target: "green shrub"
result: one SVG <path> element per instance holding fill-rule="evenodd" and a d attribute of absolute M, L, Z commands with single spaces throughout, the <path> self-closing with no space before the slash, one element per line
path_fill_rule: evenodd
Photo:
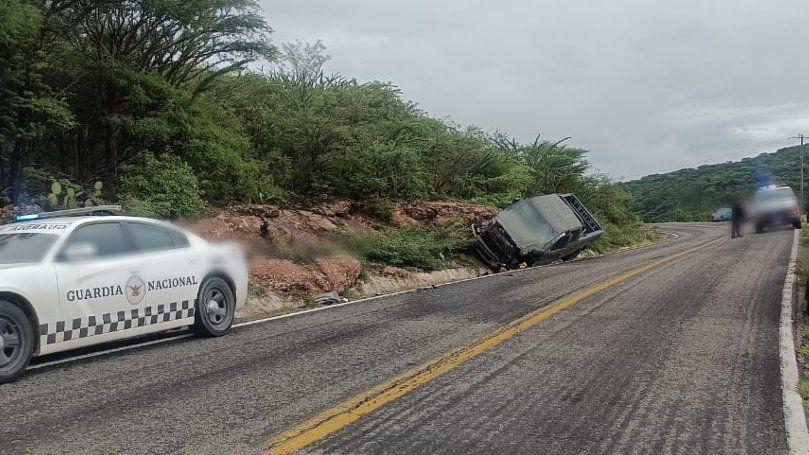
<path fill-rule="evenodd" d="M 418 150 L 393 144 L 369 141 L 325 154 L 320 165 L 323 171 L 321 182 L 338 194 L 349 197 L 362 198 L 373 198 L 418 199 L 426 196 L 429 192 L 430 182 L 423 159 Z"/>
<path fill-rule="evenodd" d="M 390 229 L 368 236 L 355 239 L 355 243 L 362 257 L 369 261 L 400 267 L 406 267 L 429 271 L 439 269 L 448 264 L 450 256 L 466 249 L 471 245 L 471 239 L 466 229 L 458 222 L 449 222 L 439 226 L 434 230 L 428 231 L 415 224 L 404 228 Z"/>
<path fill-rule="evenodd" d="M 637 246 L 652 243 L 663 239 L 663 235 L 653 229 L 647 227 L 643 224 L 638 222 L 624 225 L 619 225 L 611 223 L 603 223 L 605 233 L 595 242 L 590 249 L 597 253 L 603 253 L 613 251 L 625 247 Z"/>
<path fill-rule="evenodd" d="M 122 171 L 121 201 L 127 211 L 134 215 L 171 219 L 180 218 L 196 218 L 204 211 L 205 205 L 201 198 L 197 179 L 190 166 L 175 156 L 166 154 L 157 157 L 150 153 L 141 153 Z"/>
<path fill-rule="evenodd" d="M 396 208 L 396 204 L 387 199 L 380 199 L 372 202 L 369 207 L 370 214 L 376 219 L 385 223 L 390 223 L 394 220 Z"/>
<path fill-rule="evenodd" d="M 43 206 L 50 210 L 74 209 L 80 206 L 89 207 L 103 204 L 101 197 L 103 186 L 102 181 L 96 181 L 90 189 L 84 189 L 79 185 L 63 179 L 61 180 L 54 180 L 51 184 L 50 193 L 45 196 L 42 202 Z"/>

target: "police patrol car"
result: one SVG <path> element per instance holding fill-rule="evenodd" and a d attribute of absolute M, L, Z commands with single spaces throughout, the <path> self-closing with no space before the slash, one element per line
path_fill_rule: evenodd
<path fill-rule="evenodd" d="M 236 307 L 244 303 L 247 294 L 248 272 L 242 249 L 232 244 L 212 244 L 171 224 L 144 218 L 116 216 L 121 206 L 100 206 L 88 208 L 21 216 L 16 223 L 0 226 L 0 383 L 12 381 L 20 377 L 33 355 L 43 355 L 185 326 L 200 336 L 221 336 L 228 331 L 233 321 Z"/>

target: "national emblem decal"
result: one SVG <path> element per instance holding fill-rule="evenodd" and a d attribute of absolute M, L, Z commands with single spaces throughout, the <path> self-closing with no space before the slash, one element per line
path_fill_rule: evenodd
<path fill-rule="evenodd" d="M 133 305 L 139 305 L 145 298 L 147 289 L 145 281 L 139 275 L 132 275 L 128 280 L 125 287 L 125 295 L 129 303 Z"/>

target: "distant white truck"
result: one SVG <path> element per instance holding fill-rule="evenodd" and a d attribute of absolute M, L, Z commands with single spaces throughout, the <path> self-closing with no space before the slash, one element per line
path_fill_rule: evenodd
<path fill-rule="evenodd" d="M 755 192 L 751 201 L 748 207 L 748 215 L 754 224 L 757 233 L 762 233 L 766 228 L 786 225 L 790 225 L 797 229 L 801 229 L 801 216 L 797 199 L 792 189 L 787 186 L 769 186 L 760 189 Z"/>
<path fill-rule="evenodd" d="M 12 381 L 21 376 L 32 357 L 187 326 L 197 335 L 218 336 L 225 334 L 232 324 L 236 307 L 244 303 L 247 294 L 248 272 L 242 249 L 236 244 L 212 244 L 171 224 L 144 218 L 113 216 L 121 208 L 115 205 L 21 216 L 18 222 L 0 226 L 0 383 Z"/>

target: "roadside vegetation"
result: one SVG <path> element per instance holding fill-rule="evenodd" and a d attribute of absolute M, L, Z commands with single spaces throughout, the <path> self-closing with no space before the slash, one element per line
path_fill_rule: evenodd
<path fill-rule="evenodd" d="M 368 262 L 426 271 L 430 271 L 462 265 L 462 261 L 459 255 L 471 252 L 472 241 L 469 229 L 458 221 L 451 221 L 442 224 L 433 229 L 429 230 L 418 224 L 414 224 L 401 228 L 391 228 L 367 236 L 355 238 L 355 245 L 361 257 Z"/>
<path fill-rule="evenodd" d="M 648 241 L 655 235 L 644 228 L 632 209 L 632 197 L 604 176 L 591 174 L 586 151 L 542 138 L 523 144 L 502 132 L 490 133 L 429 116 L 390 82 L 356 80 L 349 75 L 325 73 L 324 66 L 330 58 L 322 42 L 276 44 L 271 39 L 272 29 L 253 0 L 202 0 L 193 2 L 6 0 L 0 4 L 0 204 L 70 207 L 120 201 L 133 214 L 173 219 L 202 217 L 208 208 L 242 203 L 317 202 L 336 197 L 366 202 L 381 222 L 390 224 L 395 202 L 434 200 L 469 201 L 502 207 L 515 199 L 556 192 L 575 192 L 607 228 L 607 234 L 594 248 L 600 251 Z M 357 242 L 362 255 L 370 261 L 431 270 L 468 248 L 469 240 L 456 228 L 399 228 L 394 226 Z M 55 181 L 72 192 L 49 206 Z M 259 72 L 257 62 L 268 62 Z"/>
<path fill-rule="evenodd" d="M 802 398 L 804 409 L 809 411 L 809 368 L 807 368 L 806 362 L 809 357 L 809 336 L 806 335 L 809 333 L 809 322 L 805 322 L 801 327 L 802 341 L 801 345 L 798 349 L 798 353 L 799 359 L 803 359 L 803 361 L 799 363 L 800 373 L 800 380 L 798 386 L 798 391 Z"/>
<path fill-rule="evenodd" d="M 804 408 L 809 411 L 809 321 L 807 307 L 801 309 L 803 312 L 803 322 L 800 328 L 800 342 L 797 354 L 800 372 L 800 380 L 798 386 L 798 390 L 803 399 Z M 801 229 L 799 253 L 797 260 L 796 267 L 796 273 L 799 283 L 799 289 L 803 289 L 805 294 L 808 287 L 809 289 L 809 229 Z"/>
<path fill-rule="evenodd" d="M 773 184 L 785 184 L 797 189 L 800 184 L 800 166 L 795 165 L 800 162 L 800 147 L 791 147 L 781 149 L 773 153 L 766 153 L 739 161 L 679 170 L 674 172 L 646 176 L 640 179 L 619 184 L 620 188 L 630 193 L 633 198 L 633 209 L 645 222 L 686 221 L 707 221 L 711 213 L 721 207 L 730 205 L 734 198 L 748 196 L 758 187 Z"/>

